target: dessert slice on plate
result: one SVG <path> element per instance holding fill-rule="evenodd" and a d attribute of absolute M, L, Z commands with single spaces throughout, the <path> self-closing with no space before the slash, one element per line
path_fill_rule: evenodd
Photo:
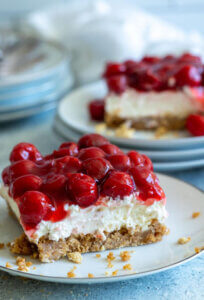
<path fill-rule="evenodd" d="M 200 113 L 204 113 L 204 67 L 201 58 L 188 54 L 183 54 L 182 56 L 176 57 L 169 55 L 162 58 L 154 57 L 145 57 L 140 61 L 126 61 L 123 63 L 111 63 L 107 64 L 104 76 L 109 91 L 104 103 L 105 107 L 103 109 L 103 103 L 92 102 L 90 105 L 90 111 L 92 118 L 96 120 L 101 118 L 104 109 L 106 125 L 110 127 L 116 127 L 125 122 L 130 126 L 136 129 L 156 129 L 160 127 L 164 127 L 169 130 L 173 130 L 184 129 L 187 117 L 191 114 Z"/>
<path fill-rule="evenodd" d="M 1 195 L 7 202 L 9 207 L 19 221 L 25 233 L 13 243 L 11 248 L 12 252 L 20 254 L 30 254 L 34 251 L 42 262 L 49 262 L 60 258 L 72 252 L 90 252 L 129 246 L 136 246 L 160 241 L 166 232 L 166 227 L 164 223 L 167 214 L 165 207 L 165 195 L 153 170 L 152 163 L 149 158 L 132 150 L 126 155 L 116 146 L 109 143 L 107 139 L 97 134 L 90 134 L 82 137 L 77 144 L 70 142 L 64 143 L 50 155 L 42 156 L 34 145 L 26 143 L 21 143 L 15 146 L 10 155 L 11 164 L 2 171 L 3 184 L 0 191 Z"/>

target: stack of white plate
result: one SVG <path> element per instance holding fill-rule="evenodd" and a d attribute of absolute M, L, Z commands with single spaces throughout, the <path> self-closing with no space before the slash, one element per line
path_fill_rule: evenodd
<path fill-rule="evenodd" d="M 62 47 L 52 42 L 40 40 L 37 36 L 26 36 L 20 31 L 16 31 L 13 29 L 6 30 L 1 28 L 0 31 L 0 122 L 3 122 L 33 115 L 41 111 L 49 110 L 56 105 L 56 101 L 64 95 L 68 91 L 71 86 L 73 81 L 69 66 L 69 62 L 66 53 Z"/>
<path fill-rule="evenodd" d="M 130 151 L 130 149 L 138 150 L 140 152 L 149 156 L 152 160 L 156 171 L 175 171 L 196 168 L 204 166 L 204 137 L 192 137 L 186 132 L 169 133 L 161 138 L 156 140 L 154 132 L 149 132 L 137 131 L 132 138 L 119 138 L 109 131 L 101 133 L 105 136 L 112 142 L 120 146 L 125 151 Z M 65 140 L 72 140 L 77 141 L 83 134 L 95 132 L 95 127 L 97 123 L 90 121 L 87 106 L 90 100 L 97 98 L 104 97 L 107 91 L 104 82 L 97 82 L 78 89 L 69 94 L 60 102 L 54 124 L 54 131 Z"/>

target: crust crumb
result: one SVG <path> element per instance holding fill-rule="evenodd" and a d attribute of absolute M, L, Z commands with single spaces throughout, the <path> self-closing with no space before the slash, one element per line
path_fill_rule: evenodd
<path fill-rule="evenodd" d="M 112 268 L 113 267 L 113 263 L 112 265 L 111 261 L 109 261 L 107 266 L 108 268 Z"/>
<path fill-rule="evenodd" d="M 16 258 L 16 263 L 18 267 L 18 268 L 17 270 L 25 272 L 28 272 L 29 271 L 29 267 L 32 266 L 32 262 L 28 261 L 27 263 L 24 257 L 20 257 L 20 256 Z"/>
<path fill-rule="evenodd" d="M 96 257 L 99 258 L 101 257 L 101 254 L 96 254 Z"/>
<path fill-rule="evenodd" d="M 106 124 L 105 123 L 105 122 L 101 123 L 100 123 L 95 126 L 95 131 L 100 134 L 105 132 L 107 128 Z"/>
<path fill-rule="evenodd" d="M 8 268 L 12 268 L 12 265 L 8 262 L 7 261 L 5 267 Z"/>
<path fill-rule="evenodd" d="M 10 248 L 11 246 L 11 242 L 9 242 L 5 245 Z"/>
<path fill-rule="evenodd" d="M 189 237 L 185 238 L 187 237 L 183 237 L 178 239 L 178 244 L 182 245 L 187 243 L 192 239 Z"/>
<path fill-rule="evenodd" d="M 73 272 L 76 270 L 76 266 L 75 266 L 70 270 L 71 271 L 67 273 L 67 277 L 71 278 L 76 277 L 75 273 Z"/>
<path fill-rule="evenodd" d="M 116 270 L 112 272 L 112 276 L 117 276 L 118 270 Z"/>
<path fill-rule="evenodd" d="M 200 216 L 200 212 L 195 212 L 192 214 L 192 218 L 196 218 Z"/>
<path fill-rule="evenodd" d="M 67 253 L 68 260 L 69 260 L 75 263 L 80 264 L 82 261 L 82 257 L 81 253 L 77 252 L 73 252 L 71 253 Z"/>
<path fill-rule="evenodd" d="M 204 250 L 204 246 L 202 247 L 195 247 L 195 252 L 198 253 L 199 253 Z"/>
<path fill-rule="evenodd" d="M 28 267 L 32 266 L 32 262 L 28 261 L 27 263 L 26 261 L 26 266 Z"/>
<path fill-rule="evenodd" d="M 170 228 L 166 229 L 165 235 L 169 235 L 170 233 L 170 229 L 168 229 Z"/>
<path fill-rule="evenodd" d="M 159 139 L 160 138 L 165 134 L 166 134 L 168 130 L 167 129 L 166 127 L 160 127 L 156 130 L 155 134 L 155 138 Z"/>
<path fill-rule="evenodd" d="M 34 265 L 33 270 L 36 270 L 36 267 Z"/>
<path fill-rule="evenodd" d="M 132 270 L 132 268 L 131 264 L 127 264 L 123 266 L 123 269 L 126 270 Z"/>
<path fill-rule="evenodd" d="M 109 261 L 113 261 L 115 258 L 113 252 L 109 252 L 109 254 L 107 256 L 107 260 Z"/>
<path fill-rule="evenodd" d="M 105 276 L 109 276 L 109 272 L 107 270 L 105 273 Z"/>
<path fill-rule="evenodd" d="M 126 261 L 130 260 L 131 256 L 129 251 L 122 251 L 121 253 L 120 251 L 120 256 L 122 261 Z"/>
<path fill-rule="evenodd" d="M 92 273 L 88 273 L 88 277 L 90 278 L 94 278 L 94 275 Z"/>
<path fill-rule="evenodd" d="M 127 138 L 131 138 L 134 134 L 135 130 L 133 128 L 129 128 L 128 124 L 126 122 L 122 124 L 115 130 L 115 135 L 116 137 Z"/>
<path fill-rule="evenodd" d="M 4 243 L 0 243 L 0 249 L 2 249 L 6 246 L 5 245 Z"/>

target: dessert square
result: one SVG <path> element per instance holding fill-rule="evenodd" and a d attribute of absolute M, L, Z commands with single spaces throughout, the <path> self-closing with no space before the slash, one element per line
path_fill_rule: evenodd
<path fill-rule="evenodd" d="M 165 207 L 166 199 L 164 191 L 160 186 L 151 161 L 148 157 L 133 150 L 126 154 L 102 136 L 97 134 L 89 134 L 80 138 L 77 144 L 72 142 L 64 143 L 50 154 L 43 156 L 33 144 L 21 143 L 15 146 L 10 155 L 10 165 L 3 170 L 2 175 L 3 183 L 0 189 L 0 194 L 7 202 L 10 209 L 22 226 L 24 234 L 13 243 L 11 249 L 14 254 L 32 254 L 43 262 L 50 262 L 75 252 L 81 253 L 99 251 L 122 247 L 143 245 L 160 241 L 166 232 L 165 220 L 167 215 Z"/>
<path fill-rule="evenodd" d="M 101 120 L 105 117 L 105 122 L 108 127 L 116 128 L 122 124 L 127 122 L 130 127 L 140 130 L 154 130 L 163 127 L 169 130 L 177 130 L 185 128 L 186 121 L 189 115 L 194 114 L 203 114 L 204 110 L 204 70 L 202 61 L 200 57 L 187 53 L 177 57 L 170 55 L 161 58 L 157 57 L 147 56 L 139 61 L 128 60 L 122 63 L 108 63 L 103 75 L 108 89 L 108 93 L 104 101 L 99 102 L 93 101 L 89 105 L 90 114 L 93 120 Z"/>

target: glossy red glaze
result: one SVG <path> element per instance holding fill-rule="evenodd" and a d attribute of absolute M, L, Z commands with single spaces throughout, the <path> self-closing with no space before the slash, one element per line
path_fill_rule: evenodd
<path fill-rule="evenodd" d="M 10 161 L 13 162 L 19 161 L 22 160 L 29 160 L 27 159 L 34 161 L 34 162 L 38 161 L 42 159 L 42 155 L 41 154 L 34 145 L 27 143 L 18 143 L 13 149 L 10 155 Z"/>
<path fill-rule="evenodd" d="M 116 146 L 111 144 L 103 137 L 97 134 L 90 134 L 82 137 L 77 144 L 69 142 L 61 145 L 59 149 L 35 162 L 31 160 L 27 159 L 14 162 L 2 172 L 2 177 L 5 185 L 8 185 L 10 194 L 16 201 L 19 206 L 22 222 L 27 229 L 35 228 L 38 223 L 42 220 L 49 220 L 53 222 L 59 221 L 65 218 L 69 213 L 68 205 L 76 204 L 84 208 L 90 205 L 94 205 L 99 200 L 99 196 L 109 196 L 114 198 L 118 197 L 122 198 L 134 192 L 139 193 L 141 200 L 145 201 L 153 197 L 158 200 L 164 198 L 164 194 L 159 185 L 155 174 L 151 172 L 152 168 L 152 164 L 149 158 L 134 151 L 130 151 L 127 156 Z M 34 149 L 34 146 L 30 148 Z"/>
<path fill-rule="evenodd" d="M 152 91 L 174 90 L 183 88 L 185 86 L 195 87 L 204 85 L 203 79 L 204 69 L 201 59 L 197 56 L 186 53 L 179 57 L 168 55 L 162 58 L 154 57 L 145 57 L 140 61 L 134 61 L 130 60 L 120 64 L 112 63 L 107 64 L 103 77 L 106 79 L 107 85 L 110 91 L 120 94 L 125 91 L 128 86 L 139 91 Z"/>
<path fill-rule="evenodd" d="M 188 119 L 187 117 L 186 127 L 189 132 L 194 136 L 204 136 L 204 116 L 195 114 L 191 114 L 193 115 L 189 115 Z"/>

